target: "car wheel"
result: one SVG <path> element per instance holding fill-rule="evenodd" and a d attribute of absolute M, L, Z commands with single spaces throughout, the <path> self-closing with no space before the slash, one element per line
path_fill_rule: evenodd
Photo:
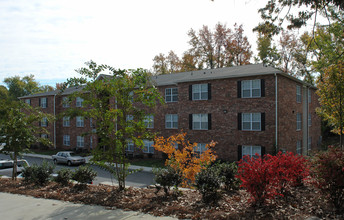
<path fill-rule="evenodd" d="M 54 164 L 57 164 L 57 159 L 55 159 L 53 160 Z"/>
<path fill-rule="evenodd" d="M 70 166 L 72 165 L 71 161 L 67 161 L 67 165 Z"/>

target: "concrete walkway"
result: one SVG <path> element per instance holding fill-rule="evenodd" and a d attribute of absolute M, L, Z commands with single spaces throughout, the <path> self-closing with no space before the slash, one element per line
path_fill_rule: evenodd
<path fill-rule="evenodd" d="M 125 211 L 118 209 L 112 209 L 100 206 L 77 204 L 56 200 L 35 198 L 27 196 L 5 193 L 0 193 L 0 219 L 19 220 L 41 220 L 39 219 L 46 220 L 46 219 L 53 220 L 73 220 L 84 219 L 89 220 L 93 219 L 98 220 L 109 219 L 124 220 L 134 220 L 138 219 L 143 220 L 154 220 L 161 219 L 170 220 L 176 218 L 168 217 L 157 217 L 147 214 L 131 211 Z"/>
<path fill-rule="evenodd" d="M 131 165 L 130 164 L 129 169 L 134 170 L 140 169 L 145 172 L 152 172 L 152 167 L 148 167 L 140 166 Z M 46 155 L 37 154 L 33 154 L 27 153 L 28 154 L 23 154 L 23 156 L 34 157 L 45 159 L 52 159 L 52 156 Z M 92 157 L 93 156 L 84 157 L 86 158 L 86 163 L 90 163 L 89 162 Z"/>

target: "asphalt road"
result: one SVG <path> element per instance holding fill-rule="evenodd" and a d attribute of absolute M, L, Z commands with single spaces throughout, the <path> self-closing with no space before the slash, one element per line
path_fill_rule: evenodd
<path fill-rule="evenodd" d="M 126 183 L 127 186 L 141 187 L 145 187 L 154 184 L 154 174 L 149 172 L 137 172 L 127 176 Z M 90 166 L 97 172 L 97 176 L 93 183 L 94 184 L 104 183 L 109 184 L 117 185 L 118 182 L 115 180 L 111 173 L 108 172 L 94 165 Z M 42 163 L 44 159 L 34 157 L 24 156 L 23 159 L 27 160 L 30 165 L 34 164 L 38 164 L 38 165 Z M 54 170 L 54 173 L 63 168 L 68 168 L 73 170 L 77 168 L 77 166 L 72 166 L 70 167 L 66 165 L 61 164 L 57 164 Z M 0 158 L 3 159 L 10 159 L 9 155 L 0 154 Z M 53 164 L 53 161 L 50 159 L 46 161 L 50 162 L 49 163 Z"/>

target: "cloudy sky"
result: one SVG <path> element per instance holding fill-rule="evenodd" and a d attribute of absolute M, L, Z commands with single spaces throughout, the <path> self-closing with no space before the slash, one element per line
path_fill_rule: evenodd
<path fill-rule="evenodd" d="M 73 0 L 0 0 L 0 85 L 5 78 L 16 75 L 22 76 L 33 74 L 39 83 L 55 86 L 55 82 L 64 82 L 68 77 L 77 76 L 75 69 L 82 67 L 87 60 L 93 60 L 100 64 L 107 64 L 121 69 L 140 68 L 151 69 L 155 55 L 173 50 L 180 56 L 188 47 L 188 40 L 187 31 L 192 28 L 196 30 L 207 24 L 212 30 L 219 21 L 232 29 L 235 22 L 244 25 L 245 32 L 254 50 L 256 46 L 256 34 L 252 33 L 252 29 L 257 25 L 260 20 L 257 10 L 266 4 L 266 0 L 217 0 L 213 2 L 209 0 Z"/>

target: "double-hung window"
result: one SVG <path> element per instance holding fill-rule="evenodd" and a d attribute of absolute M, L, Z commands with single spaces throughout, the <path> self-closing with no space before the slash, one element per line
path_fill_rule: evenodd
<path fill-rule="evenodd" d="M 200 155 L 201 154 L 207 150 L 206 145 L 205 143 L 198 143 L 197 146 L 194 147 L 194 152 Z"/>
<path fill-rule="evenodd" d="M 170 129 L 177 129 L 178 127 L 178 115 L 176 114 L 166 114 L 165 117 L 165 128 Z"/>
<path fill-rule="evenodd" d="M 133 115 L 127 115 L 126 117 L 126 121 L 129 127 L 132 127 L 133 119 L 134 119 Z"/>
<path fill-rule="evenodd" d="M 261 146 L 253 146 L 243 145 L 242 148 L 242 158 L 243 160 L 244 156 L 248 156 L 252 158 L 257 158 L 262 155 L 262 150 Z"/>
<path fill-rule="evenodd" d="M 312 138 L 310 136 L 308 139 L 308 151 L 312 150 L 311 149 L 312 142 Z"/>
<path fill-rule="evenodd" d="M 127 142 L 126 149 L 127 152 L 133 152 L 134 150 L 134 142 L 132 140 L 128 140 Z"/>
<path fill-rule="evenodd" d="M 302 97 L 302 90 L 301 86 L 297 85 L 296 88 L 296 99 L 297 103 L 301 103 Z"/>
<path fill-rule="evenodd" d="M 76 127 L 84 127 L 84 117 L 80 116 L 77 116 L 76 119 Z"/>
<path fill-rule="evenodd" d="M 143 152 L 146 153 L 154 154 L 154 141 L 145 140 L 143 141 L 144 143 Z"/>
<path fill-rule="evenodd" d="M 242 130 L 251 131 L 258 131 L 262 130 L 261 127 L 261 113 L 242 113 Z"/>
<path fill-rule="evenodd" d="M 192 114 L 192 130 L 208 130 L 209 128 L 209 121 L 210 121 L 208 116 L 210 116 L 207 114 Z"/>
<path fill-rule="evenodd" d="M 31 100 L 29 99 L 25 99 L 25 103 L 29 105 L 31 105 Z"/>
<path fill-rule="evenodd" d="M 154 116 L 152 115 L 146 115 L 144 119 L 144 123 L 146 128 L 154 128 Z"/>
<path fill-rule="evenodd" d="M 48 138 L 48 134 L 41 134 L 41 138 L 47 139 Z"/>
<path fill-rule="evenodd" d="M 47 108 L 47 99 L 45 96 L 44 98 L 40 98 L 40 107 L 43 108 Z"/>
<path fill-rule="evenodd" d="M 168 102 L 177 102 L 178 100 L 178 88 L 166 88 L 165 91 L 165 101 Z"/>
<path fill-rule="evenodd" d="M 84 98 L 83 100 L 81 97 L 77 97 L 76 100 L 76 107 L 82 107 L 83 105 Z"/>
<path fill-rule="evenodd" d="M 77 136 L 77 147 L 84 147 L 84 137 L 82 136 Z"/>
<path fill-rule="evenodd" d="M 308 103 L 311 103 L 311 91 L 312 90 L 308 89 Z"/>
<path fill-rule="evenodd" d="M 63 127 L 69 127 L 70 125 L 70 117 L 69 116 L 65 116 L 64 118 L 63 116 Z"/>
<path fill-rule="evenodd" d="M 192 86 L 192 100 L 208 100 L 208 84 L 195 84 L 193 85 Z"/>
<path fill-rule="evenodd" d="M 245 80 L 241 81 L 241 90 L 242 98 L 252 98 L 261 97 L 261 81 L 260 79 L 256 79 L 254 80 Z"/>
<path fill-rule="evenodd" d="M 302 122 L 302 114 L 301 113 L 297 113 L 296 116 L 296 130 L 301 130 Z"/>
<path fill-rule="evenodd" d="M 63 97 L 63 101 L 62 102 L 63 108 L 69 108 L 70 106 L 69 102 L 69 98 L 67 97 Z"/>
<path fill-rule="evenodd" d="M 41 127 L 47 127 L 48 124 L 47 117 L 43 117 L 41 121 Z"/>
<path fill-rule="evenodd" d="M 63 145 L 66 146 L 70 146 L 70 135 L 64 135 L 63 138 Z"/>
<path fill-rule="evenodd" d="M 311 126 L 312 125 L 311 114 L 309 114 L 308 117 L 308 126 Z"/>

